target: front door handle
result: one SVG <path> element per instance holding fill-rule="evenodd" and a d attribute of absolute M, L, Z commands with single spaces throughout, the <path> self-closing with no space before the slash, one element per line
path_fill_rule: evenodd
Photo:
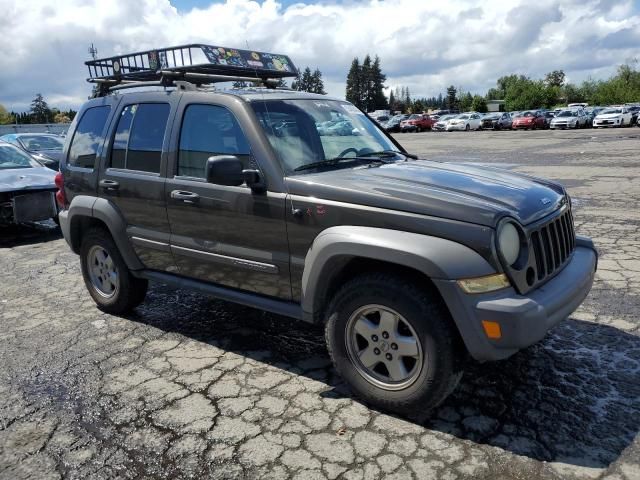
<path fill-rule="evenodd" d="M 186 203 L 194 203 L 198 201 L 200 197 L 197 193 L 186 191 L 177 190 L 173 190 L 170 195 L 172 199 L 180 200 Z"/>
<path fill-rule="evenodd" d="M 113 180 L 104 179 L 99 181 L 99 186 L 102 188 L 108 191 L 114 191 L 118 190 L 120 186 L 118 182 Z"/>

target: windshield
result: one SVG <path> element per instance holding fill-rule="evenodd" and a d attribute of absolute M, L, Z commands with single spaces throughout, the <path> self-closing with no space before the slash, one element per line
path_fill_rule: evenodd
<path fill-rule="evenodd" d="M 0 169 L 29 168 L 33 166 L 31 158 L 17 148 L 9 145 L 0 145 Z"/>
<path fill-rule="evenodd" d="M 416 120 L 421 118 L 423 116 L 416 114 L 412 114 L 409 118 L 409 120 Z"/>
<path fill-rule="evenodd" d="M 30 151 L 53 150 L 57 150 L 61 151 L 64 145 L 62 140 L 55 136 L 33 135 L 23 135 L 18 138 L 26 150 Z"/>
<path fill-rule="evenodd" d="M 333 100 L 308 100 L 267 100 L 259 102 L 252 102 L 252 106 L 263 128 L 285 171 L 290 174 L 304 165 L 342 157 L 353 157 L 387 151 L 401 152 L 362 112 L 348 102 Z"/>
<path fill-rule="evenodd" d="M 454 118 L 457 116 L 448 114 L 446 115 L 444 115 L 439 118 L 439 121 L 446 121 Z"/>
<path fill-rule="evenodd" d="M 577 115 L 577 112 L 564 110 L 556 115 L 558 117 L 572 117 Z"/>
<path fill-rule="evenodd" d="M 604 114 L 621 114 L 623 110 L 619 109 L 606 109 L 599 113 Z"/>

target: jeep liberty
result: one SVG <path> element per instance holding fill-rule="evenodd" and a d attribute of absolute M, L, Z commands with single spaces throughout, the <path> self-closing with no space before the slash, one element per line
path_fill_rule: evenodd
<path fill-rule="evenodd" d="M 79 255 L 86 287 L 100 310 L 122 315 L 143 302 L 150 281 L 198 290 L 215 297 L 324 326 L 328 350 L 336 368 L 355 394 L 378 407 L 399 412 L 426 411 L 438 405 L 455 388 L 469 356 L 479 362 L 501 360 L 542 339 L 549 329 L 572 313 L 590 293 L 598 258 L 591 239 L 575 235 L 571 199 L 560 184 L 490 167 L 431 161 L 414 157 L 355 106 L 341 99 L 275 88 L 275 80 L 295 75 L 295 68 L 287 56 L 202 45 L 190 45 L 87 61 L 96 95 L 83 105 L 69 130 L 57 182 L 61 229 L 72 250 Z M 262 83 L 260 87 L 218 90 L 212 84 L 232 80 Z M 327 134 L 340 122 L 340 134 Z"/>

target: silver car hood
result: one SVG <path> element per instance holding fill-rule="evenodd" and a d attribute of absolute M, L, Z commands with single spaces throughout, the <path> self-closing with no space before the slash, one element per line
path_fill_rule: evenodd
<path fill-rule="evenodd" d="M 27 190 L 50 189 L 55 188 L 54 178 L 57 172 L 45 167 L 34 167 L 30 168 L 0 169 L 0 192 L 6 192 Z"/>

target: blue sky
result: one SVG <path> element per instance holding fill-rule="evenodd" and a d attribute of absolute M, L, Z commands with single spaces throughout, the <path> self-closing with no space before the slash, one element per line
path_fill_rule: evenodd
<path fill-rule="evenodd" d="M 84 61 L 88 59 L 87 47 L 94 42 L 100 57 L 187 43 L 202 43 L 243 48 L 248 42 L 253 49 L 289 55 L 298 67 L 319 68 L 323 73 L 326 90 L 331 96 L 344 97 L 346 75 L 353 58 L 379 55 L 388 88 L 407 86 L 414 97 L 438 95 L 452 85 L 469 92 L 484 94 L 500 76 L 516 73 L 539 79 L 552 70 L 563 69 L 569 82 L 578 83 L 588 78 L 607 78 L 625 61 L 640 57 L 640 0 L 361 0 L 260 0 L 57 0 L 54 7 L 50 0 L 0 0 L 0 90 L 0 104 L 17 111 L 27 110 L 36 93 L 42 93 L 50 105 L 62 108 L 78 108 L 91 90 Z"/>

